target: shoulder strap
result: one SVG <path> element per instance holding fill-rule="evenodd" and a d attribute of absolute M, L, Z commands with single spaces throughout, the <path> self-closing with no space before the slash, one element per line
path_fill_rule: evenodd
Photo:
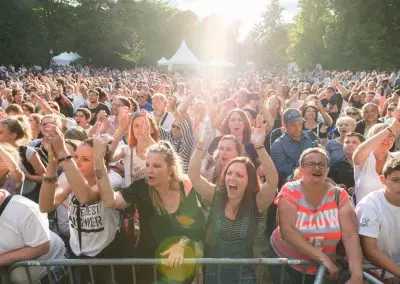
<path fill-rule="evenodd" d="M 160 126 L 162 126 L 166 119 L 168 115 L 168 112 L 165 112 L 160 122 Z"/>
<path fill-rule="evenodd" d="M 12 195 L 8 195 L 4 200 L 0 207 L 0 217 L 8 204 L 12 197 Z"/>
<path fill-rule="evenodd" d="M 335 189 L 335 201 L 338 208 L 339 210 L 340 196 L 340 190 L 336 188 Z"/>

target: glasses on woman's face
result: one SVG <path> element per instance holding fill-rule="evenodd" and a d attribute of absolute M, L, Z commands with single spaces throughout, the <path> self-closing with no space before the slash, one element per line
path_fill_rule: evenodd
<path fill-rule="evenodd" d="M 320 163 L 312 162 L 304 162 L 302 165 L 303 168 L 316 168 L 317 166 L 321 169 L 326 169 L 328 166 L 329 165 L 325 162 L 318 162 Z"/>
<path fill-rule="evenodd" d="M 347 115 L 350 116 L 356 116 L 359 114 L 356 112 L 348 112 Z"/>

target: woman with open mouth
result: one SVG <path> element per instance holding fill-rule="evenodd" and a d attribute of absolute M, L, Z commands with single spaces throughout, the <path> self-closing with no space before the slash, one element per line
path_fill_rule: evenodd
<path fill-rule="evenodd" d="M 135 181 L 128 187 L 116 192 L 113 189 L 107 176 L 104 161 L 104 156 L 106 152 L 106 147 L 109 142 L 107 136 L 100 136 L 94 140 L 96 157 L 95 165 L 96 171 L 96 177 L 103 205 L 108 208 L 123 209 L 135 205 L 140 216 L 140 237 L 137 250 L 137 258 L 164 258 L 167 265 L 158 266 L 157 275 L 158 281 L 154 279 L 154 274 L 151 266 L 140 266 L 137 272 L 138 278 L 136 283 L 184 283 L 191 284 L 195 276 L 195 265 L 189 264 L 181 265 L 184 258 L 193 258 L 199 255 L 196 242 L 202 240 L 205 223 L 204 215 L 201 209 L 200 203 L 190 181 L 183 176 L 180 163 L 180 159 L 169 142 L 161 141 L 151 146 L 147 150 L 144 178 Z M 149 129 L 144 135 L 150 137 Z"/>
<path fill-rule="evenodd" d="M 265 131 L 260 114 L 256 122 L 256 128 L 251 140 L 257 152 L 261 164 L 267 174 L 267 181 L 262 185 L 252 162 L 246 157 L 237 157 L 228 162 L 219 180 L 216 184 L 208 182 L 205 178 L 200 175 L 201 161 L 204 155 L 204 132 L 200 131 L 199 137 L 196 144 L 196 148 L 192 157 L 189 169 L 189 177 L 195 189 L 207 203 L 212 204 L 206 229 L 204 256 L 214 258 L 253 258 L 253 244 L 257 228 L 263 212 L 273 200 L 277 189 L 278 175 L 273 163 L 266 151 L 264 145 Z M 205 265 L 205 283 L 256 283 L 255 271 L 254 266 L 250 265 L 237 266 L 233 265 L 221 265 L 219 270 L 217 266 Z"/>
<path fill-rule="evenodd" d="M 354 211 L 346 191 L 331 184 L 327 181 L 328 167 L 328 156 L 322 148 L 310 148 L 303 152 L 299 160 L 301 179 L 286 183 L 282 188 L 275 200 L 278 207 L 278 226 L 273 233 L 270 240 L 271 245 L 267 256 L 271 258 L 284 258 L 305 260 L 317 263 L 313 265 L 291 265 L 285 266 L 283 273 L 281 267 L 275 266 L 269 266 L 272 283 L 314 283 L 316 273 L 321 263 L 327 268 L 328 273 L 327 277 L 333 280 L 337 280 L 339 276 L 339 270 L 335 264 L 337 244 L 342 239 L 347 256 L 351 277 L 347 283 L 362 283 L 362 254 L 357 231 L 357 225 Z"/>

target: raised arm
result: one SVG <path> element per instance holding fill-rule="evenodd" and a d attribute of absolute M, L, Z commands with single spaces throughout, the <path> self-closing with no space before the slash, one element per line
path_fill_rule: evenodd
<path fill-rule="evenodd" d="M 53 126 L 51 126 L 45 131 L 44 136 L 49 140 L 58 160 L 59 164 L 63 167 L 64 171 L 70 186 L 73 192 L 77 198 L 82 204 L 86 204 L 94 202 L 100 200 L 100 195 L 97 189 L 93 188 L 88 182 L 81 172 L 78 168 L 74 160 L 68 151 L 65 144 L 64 137 L 60 130 Z"/>
<path fill-rule="evenodd" d="M 41 185 L 39 197 L 39 206 L 41 213 L 50 212 L 56 209 L 68 196 L 72 192 L 69 186 L 57 184 L 57 172 L 58 164 L 53 150 L 50 144 L 45 141 L 42 141 L 43 146 L 44 146 L 48 153 L 48 163 L 45 174 L 44 179 Z"/>
<path fill-rule="evenodd" d="M 131 205 L 125 200 L 120 192 L 115 192 L 113 189 L 107 173 L 107 169 L 105 163 L 104 158 L 106 151 L 107 145 L 110 141 L 106 135 L 98 136 L 99 137 L 94 138 L 93 146 L 94 154 L 94 164 L 95 168 L 96 182 L 98 189 L 100 193 L 101 199 L 102 204 L 107 208 L 116 208 L 121 209 L 129 207 Z"/>
<path fill-rule="evenodd" d="M 188 175 L 192 183 L 193 187 L 206 201 L 211 202 L 215 191 L 215 185 L 208 182 L 205 178 L 201 176 L 201 163 L 205 153 L 205 140 L 204 121 L 200 127 L 198 138 L 196 145 L 195 150 L 190 161 Z"/>
<path fill-rule="evenodd" d="M 373 152 L 379 148 L 381 143 L 386 139 L 390 137 L 394 138 L 399 133 L 400 129 L 400 124 L 398 119 L 394 119 L 389 127 L 382 130 L 359 145 L 353 155 L 353 160 L 356 165 L 362 165 L 369 156 L 371 152 Z"/>
<path fill-rule="evenodd" d="M 258 156 L 260 160 L 260 163 L 266 174 L 266 182 L 262 185 L 261 190 L 257 195 L 256 200 L 258 209 L 260 213 L 264 211 L 272 202 L 275 196 L 277 191 L 278 179 L 278 174 L 272 160 L 268 154 L 264 146 L 264 142 L 266 134 L 265 125 L 263 125 L 262 116 L 259 114 L 256 119 L 256 127 L 252 136 L 251 140 L 257 152 Z"/>

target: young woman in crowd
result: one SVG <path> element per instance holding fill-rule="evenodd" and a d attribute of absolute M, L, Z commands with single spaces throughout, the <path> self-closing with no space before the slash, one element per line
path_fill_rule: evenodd
<path fill-rule="evenodd" d="M 113 258 L 130 257 L 130 251 L 123 239 L 123 235 L 120 231 L 120 211 L 113 209 L 105 208 L 100 201 L 100 195 L 95 176 L 94 163 L 94 152 L 92 140 L 87 140 L 78 146 L 74 158 L 68 150 L 63 135 L 57 127 L 51 125 L 43 131 L 44 139 L 43 144 L 48 153 L 48 164 L 40 192 L 39 204 L 41 212 L 49 212 L 53 211 L 66 200 L 68 200 L 68 210 L 70 233 L 70 245 L 74 258 Z M 99 268 L 94 271 L 96 283 L 109 283 L 104 269 Z M 107 172 L 115 189 L 121 188 L 122 180 L 120 176 L 112 172 Z M 66 178 L 57 179 L 57 170 L 60 165 L 63 170 Z M 109 160 L 109 153 L 103 157 L 106 164 Z M 83 273 L 84 280 L 88 281 L 89 273 Z"/>
<path fill-rule="evenodd" d="M 355 107 L 353 108 L 361 109 L 363 106 L 363 102 L 362 104 L 360 96 L 358 92 L 352 92 L 348 99 L 348 103 L 350 107 Z"/>
<path fill-rule="evenodd" d="M 337 121 L 336 122 L 336 127 L 338 134 L 339 132 L 339 137 L 337 137 L 331 140 L 329 140 L 325 146 L 325 148 L 330 158 L 329 163 L 331 165 L 335 162 L 344 157 L 343 147 L 344 141 L 346 134 L 354 131 L 356 127 L 356 122 L 353 118 L 346 116 L 342 116 L 344 117 L 339 117 Z"/>
<path fill-rule="evenodd" d="M 32 140 L 38 139 L 40 134 L 40 124 L 42 117 L 42 115 L 35 113 L 28 116 L 28 120 L 32 135 Z"/>
<path fill-rule="evenodd" d="M 208 149 L 209 154 L 212 155 L 217 148 L 219 142 L 224 135 L 234 135 L 239 142 L 243 145 L 244 150 L 243 155 L 250 158 L 254 165 L 258 166 L 259 164 L 257 160 L 257 154 L 253 144 L 251 142 L 251 130 L 250 123 L 246 115 L 242 110 L 238 109 L 233 109 L 226 117 L 222 125 L 220 130 L 223 135 L 215 138 L 211 143 Z"/>
<path fill-rule="evenodd" d="M 362 255 L 357 230 L 355 215 L 347 194 L 344 190 L 337 188 L 327 181 L 328 167 L 328 157 L 324 150 L 317 148 L 310 148 L 303 152 L 299 161 L 301 179 L 284 185 L 275 200 L 278 207 L 278 225 L 271 237 L 271 244 L 268 257 L 277 258 L 291 258 L 308 260 L 327 266 L 328 276 L 333 279 L 338 279 L 339 271 L 334 262 L 336 258 L 336 245 L 342 240 L 347 254 L 351 276 L 349 283 L 362 283 Z M 302 283 L 302 273 L 305 269 L 305 283 L 313 283 L 318 269 L 315 265 L 305 267 L 301 265 L 292 265 L 284 267 L 283 278 L 283 283 Z M 282 272 L 280 267 L 270 266 L 269 269 L 273 283 L 280 283 Z"/>
<path fill-rule="evenodd" d="M 31 147 L 27 147 L 26 144 L 30 141 L 31 133 L 26 121 L 21 117 L 17 118 L 7 118 L 0 121 L 0 142 L 5 142 L 14 146 L 20 154 L 20 168 L 23 170 L 25 178 L 21 194 L 36 202 L 38 201 L 40 185 L 42 177 L 45 172 L 45 167 L 41 161 L 39 156 L 35 149 Z"/>
<path fill-rule="evenodd" d="M 112 160 L 115 161 L 122 159 L 124 165 L 125 179 L 125 186 L 128 186 L 135 181 L 143 178 L 145 173 L 145 165 L 147 148 L 159 140 L 159 132 L 154 122 L 144 110 L 133 114 L 131 118 L 128 113 L 128 108 L 120 108 L 119 113 L 119 119 L 118 128 L 114 135 L 114 139 L 111 145 L 111 153 L 114 153 Z M 117 147 L 122 137 L 127 134 L 128 132 L 128 145 Z M 148 129 L 151 134 L 148 138 L 146 135 Z"/>
<path fill-rule="evenodd" d="M 232 135 L 226 135 L 221 138 L 217 149 L 214 153 L 214 165 L 206 172 L 202 172 L 202 176 L 206 177 L 209 182 L 216 184 L 220 179 L 223 170 L 228 163 L 234 158 L 242 156 L 243 148 L 242 144 L 238 141 L 236 137 Z"/>
<path fill-rule="evenodd" d="M 212 258 L 252 258 L 253 245 L 256 232 L 262 214 L 272 201 L 276 192 L 278 181 L 278 175 L 273 163 L 264 147 L 265 131 L 259 116 L 257 123 L 257 128 L 252 137 L 252 142 L 255 146 L 261 164 L 267 175 L 267 181 L 261 186 L 256 170 L 252 162 L 247 157 L 237 157 L 230 161 L 216 184 L 209 182 L 200 175 L 201 160 L 204 155 L 205 136 L 200 132 L 195 151 L 192 157 L 189 169 L 189 177 L 195 189 L 207 203 L 212 204 L 206 229 L 204 256 Z M 219 268 L 211 266 L 206 266 L 204 278 L 206 283 L 256 283 L 254 266 L 243 265 L 239 267 L 230 265 L 224 265 Z"/>
<path fill-rule="evenodd" d="M 356 211 L 357 217 L 359 224 L 359 232 L 362 246 L 365 258 L 373 264 L 383 269 L 376 269 L 369 272 L 385 283 L 399 283 L 400 279 L 400 268 L 398 264 L 400 261 L 400 239 L 393 236 L 399 236 L 400 232 L 400 221 L 399 217 L 400 207 L 400 193 L 398 185 L 398 181 L 400 178 L 400 160 L 398 157 L 390 160 L 386 163 L 380 177 L 385 187 L 369 194 L 357 204 Z"/>
<path fill-rule="evenodd" d="M 195 257 L 196 246 L 194 242 L 202 240 L 205 223 L 204 216 L 195 192 L 192 188 L 190 181 L 184 179 L 182 173 L 179 159 L 169 142 L 161 141 L 151 146 L 147 150 L 144 178 L 135 181 L 126 188 L 115 192 L 106 175 L 106 170 L 103 157 L 106 152 L 105 148 L 108 142 L 107 137 L 100 137 L 95 140 L 96 163 L 96 178 L 101 196 L 102 204 L 109 208 L 123 209 L 133 205 L 137 206 L 140 217 L 140 237 L 137 252 L 139 258 L 166 258 L 168 266 L 159 266 L 158 273 L 162 283 L 191 283 L 195 277 L 194 265 L 179 266 L 185 257 Z M 138 271 L 138 283 L 154 283 L 153 270 L 149 267 L 141 267 Z M 146 137 L 150 138 L 150 132 L 147 127 Z"/>
<path fill-rule="evenodd" d="M 327 140 L 328 132 L 327 126 L 323 123 L 322 122 L 318 122 L 318 114 L 319 110 L 323 110 L 324 112 L 322 105 L 319 109 L 317 106 L 313 105 L 309 105 L 304 108 L 303 107 L 302 115 L 304 119 L 303 128 L 305 130 L 310 130 L 314 132 L 320 139 L 322 144 L 325 145 Z"/>
<path fill-rule="evenodd" d="M 380 178 L 385 163 L 392 158 L 396 154 L 389 151 L 393 146 L 394 139 L 400 132 L 400 122 L 395 118 L 391 124 L 381 123 L 374 125 L 369 132 L 368 139 L 359 146 L 356 150 L 353 157 L 354 163 L 355 193 L 355 200 L 356 204 L 369 193 L 384 187 Z"/>

